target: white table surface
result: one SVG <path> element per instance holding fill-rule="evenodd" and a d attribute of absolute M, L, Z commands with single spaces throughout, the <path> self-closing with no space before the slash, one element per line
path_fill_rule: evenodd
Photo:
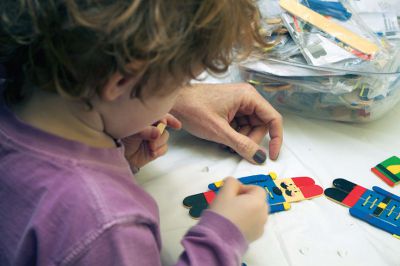
<path fill-rule="evenodd" d="M 185 196 L 206 191 L 208 184 L 230 175 L 237 177 L 274 171 L 278 174 L 278 178 L 302 176 L 309 176 L 315 179 L 318 184 L 325 188 L 330 187 L 334 178 L 345 178 L 370 189 L 375 184 L 400 195 L 400 185 L 394 188 L 388 186 L 371 172 L 370 168 L 392 155 L 400 155 L 400 105 L 397 106 L 380 120 L 364 124 L 354 124 L 308 119 L 289 114 L 284 114 L 284 141 L 278 161 L 267 160 L 266 164 L 259 166 L 253 165 L 238 157 L 220 149 L 218 145 L 198 139 L 182 131 L 172 133 L 169 152 L 142 169 L 138 176 L 138 182 L 157 200 L 160 210 L 163 245 L 162 260 L 165 265 L 172 265 L 183 249 L 179 242 L 187 230 L 197 222 L 188 216 L 188 210 L 182 206 L 182 201 Z M 346 208 L 322 197 L 293 204 L 291 210 L 270 215 L 262 238 L 251 244 L 243 260 L 248 266 L 259 265 L 288 266 L 314 265 L 323 266 L 337 265 L 346 266 L 354 266 L 359 265 L 370 266 L 400 265 L 400 241 L 389 234 L 351 216 Z M 267 147 L 267 138 L 263 144 Z"/>

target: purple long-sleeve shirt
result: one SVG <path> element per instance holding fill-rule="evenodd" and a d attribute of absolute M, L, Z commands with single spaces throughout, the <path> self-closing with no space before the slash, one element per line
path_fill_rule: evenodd
<path fill-rule="evenodd" d="M 108 149 L 94 148 L 47 133 L 23 123 L 1 102 L 0 107 L 0 265 L 160 265 L 160 254 L 161 246 L 158 208 L 152 197 L 136 184 L 127 162 L 124 157 L 123 147 Z M 199 223 L 188 231 L 182 242 L 184 250 L 179 259 L 177 265 L 237 265 L 247 246 L 246 242 L 239 230 L 224 217 L 206 210 Z"/>

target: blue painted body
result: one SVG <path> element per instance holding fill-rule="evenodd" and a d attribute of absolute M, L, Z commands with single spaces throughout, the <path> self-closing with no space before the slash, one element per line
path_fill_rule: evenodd
<path fill-rule="evenodd" d="M 395 235 L 400 236 L 400 201 L 398 196 L 391 193 L 379 187 L 373 187 L 373 191 L 367 189 L 353 207 L 349 209 L 350 214 L 358 218 L 367 222 L 376 227 Z M 380 208 L 383 206 L 385 208 Z M 380 206 L 378 205 L 382 203 Z"/>
<path fill-rule="evenodd" d="M 254 175 L 252 176 L 248 176 L 237 179 L 242 183 L 248 185 L 255 185 L 259 186 L 263 188 L 267 191 L 267 202 L 269 206 L 270 213 L 278 212 L 286 210 L 283 204 L 286 202 L 285 198 L 281 195 L 274 193 L 273 189 L 276 185 L 270 175 Z M 209 189 L 216 192 L 220 189 L 215 185 L 217 183 L 212 183 L 208 185 Z"/>

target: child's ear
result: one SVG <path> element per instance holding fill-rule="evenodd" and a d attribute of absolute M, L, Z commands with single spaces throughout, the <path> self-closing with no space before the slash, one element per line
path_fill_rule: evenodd
<path fill-rule="evenodd" d="M 120 97 L 122 94 L 126 93 L 127 90 L 132 90 L 134 81 L 134 77 L 124 76 L 117 72 L 110 77 L 106 84 L 103 88 L 101 95 L 102 100 L 109 101 L 113 101 Z"/>

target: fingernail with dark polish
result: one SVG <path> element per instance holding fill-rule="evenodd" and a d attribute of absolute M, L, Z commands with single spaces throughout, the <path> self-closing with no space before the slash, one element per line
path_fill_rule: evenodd
<path fill-rule="evenodd" d="M 259 164 L 261 164 L 265 162 L 266 160 L 266 153 L 262 150 L 258 150 L 253 157 L 253 160 Z"/>

